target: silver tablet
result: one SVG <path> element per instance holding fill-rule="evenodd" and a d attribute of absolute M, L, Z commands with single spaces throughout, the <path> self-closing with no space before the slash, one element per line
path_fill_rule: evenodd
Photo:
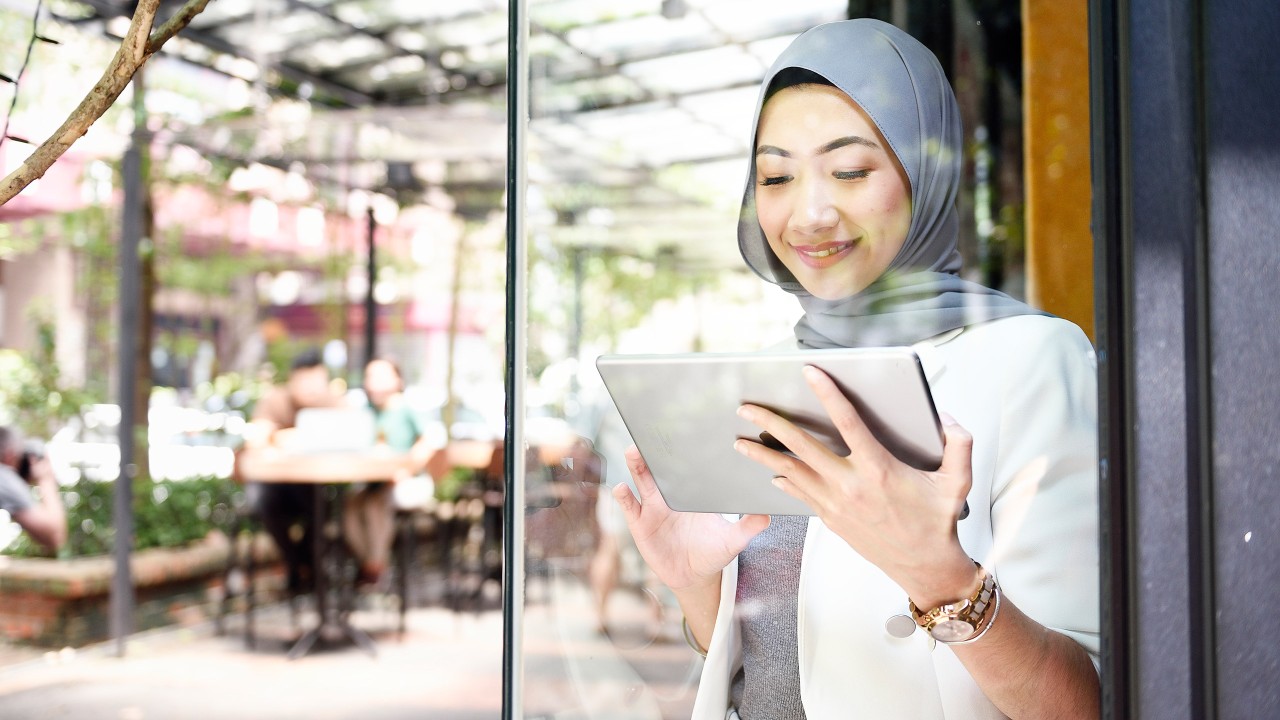
<path fill-rule="evenodd" d="M 941 425 L 918 357 L 909 347 L 742 353 L 665 355 L 611 355 L 598 357 L 596 366 L 633 439 L 645 459 L 667 504 L 677 511 L 813 515 L 809 507 L 772 486 L 772 472 L 737 453 L 732 446 L 737 438 L 755 439 L 786 452 L 779 442 L 736 415 L 737 407 L 747 402 L 768 408 L 788 418 L 842 456 L 850 452 L 801 374 L 806 363 L 826 371 L 850 399 L 875 436 L 898 458 L 920 469 L 934 470 L 941 464 L 943 443 Z"/>

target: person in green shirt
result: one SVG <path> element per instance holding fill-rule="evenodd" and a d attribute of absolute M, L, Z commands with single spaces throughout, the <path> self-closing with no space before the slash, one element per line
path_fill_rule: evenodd
<path fill-rule="evenodd" d="M 423 428 L 403 396 L 403 378 L 396 363 L 386 358 L 375 358 L 365 365 L 363 387 L 375 416 L 379 442 L 394 452 L 411 454 L 411 462 L 395 478 L 396 482 L 404 481 L 424 469 L 433 452 L 423 435 Z M 358 584 L 376 585 L 386 574 L 395 533 L 393 483 L 368 483 L 348 494 L 343 516 L 344 536 L 359 564 Z"/>

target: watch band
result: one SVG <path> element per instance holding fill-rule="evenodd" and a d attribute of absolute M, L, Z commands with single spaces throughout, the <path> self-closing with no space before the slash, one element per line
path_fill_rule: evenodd
<path fill-rule="evenodd" d="M 948 644 L 952 645 L 966 645 L 975 642 L 983 637 L 988 631 L 994 623 L 1000 611 L 1002 594 L 998 585 L 995 585 L 993 591 L 992 606 L 988 617 L 984 618 L 980 628 L 974 635 L 966 639 L 957 641 L 953 641 Z"/>
<path fill-rule="evenodd" d="M 705 659 L 708 655 L 708 651 L 700 646 L 688 625 L 687 616 L 682 616 L 682 633 L 687 644 L 699 655 Z"/>
<path fill-rule="evenodd" d="M 909 602 L 912 618 L 936 640 L 945 644 L 956 644 L 972 642 L 984 634 L 998 612 L 1000 593 L 994 577 L 975 561 L 975 565 L 983 577 L 972 596 L 922 612 L 913 601 Z"/>

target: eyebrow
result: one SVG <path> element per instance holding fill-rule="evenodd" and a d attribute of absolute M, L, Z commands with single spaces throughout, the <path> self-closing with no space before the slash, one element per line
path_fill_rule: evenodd
<path fill-rule="evenodd" d="M 880 149 L 879 145 L 874 141 L 854 135 L 834 139 L 820 147 L 817 154 L 824 154 L 849 145 L 860 145 L 874 149 Z M 790 152 L 781 148 L 770 145 L 757 146 L 756 155 L 775 155 L 787 158 L 793 157 Z"/>

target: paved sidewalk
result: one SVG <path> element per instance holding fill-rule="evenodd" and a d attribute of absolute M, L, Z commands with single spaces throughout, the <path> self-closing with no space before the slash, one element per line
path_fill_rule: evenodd
<path fill-rule="evenodd" d="M 522 693 L 526 720 L 686 720 L 690 715 L 703 660 L 687 646 L 681 634 L 679 608 L 667 607 L 657 597 L 633 588 L 620 590 L 611 601 L 607 635 L 599 634 L 591 594 L 577 574 L 554 567 L 549 578 L 529 583 L 522 642 L 524 683 Z"/>
<path fill-rule="evenodd" d="M 405 638 L 396 639 L 393 613 L 384 609 L 356 616 L 356 625 L 371 630 L 379 649 L 375 658 L 352 646 L 318 650 L 294 662 L 284 657 L 292 631 L 287 611 L 277 606 L 262 613 L 258 625 L 262 637 L 255 651 L 247 650 L 235 625 L 227 637 L 214 637 L 211 624 L 136 636 L 125 659 L 111 656 L 112 645 L 50 654 L 12 648 L 0 654 L 9 663 L 0 668 L 0 718 L 7 720 L 225 720 L 490 720 L 501 715 L 501 612 L 455 613 L 437 607 L 410 611 Z"/>
<path fill-rule="evenodd" d="M 242 640 L 240 615 L 230 617 L 227 637 L 214 636 L 212 623 L 140 634 L 130 640 L 127 658 L 114 657 L 111 643 L 74 651 L 47 652 L 0 643 L 0 720 L 491 720 L 501 717 L 502 617 L 498 610 L 452 612 L 438 605 L 410 611 L 403 640 L 395 632 L 397 617 L 391 605 L 374 606 L 353 615 L 353 624 L 371 633 L 379 650 L 374 658 L 353 645 L 321 646 L 295 662 L 285 657 L 292 640 L 300 634 L 284 604 L 263 608 L 257 612 L 258 646 L 249 651 Z M 680 638 L 679 613 L 638 589 L 622 589 L 612 601 L 607 635 L 597 630 L 590 593 L 576 574 L 556 568 L 546 577 L 529 582 L 522 647 L 524 717 L 531 720 L 679 720 L 689 716 L 701 661 Z M 309 627 L 314 617 L 305 608 L 299 617 L 301 627 Z M 496 593 L 490 592 L 486 607 L 496 604 Z"/>

